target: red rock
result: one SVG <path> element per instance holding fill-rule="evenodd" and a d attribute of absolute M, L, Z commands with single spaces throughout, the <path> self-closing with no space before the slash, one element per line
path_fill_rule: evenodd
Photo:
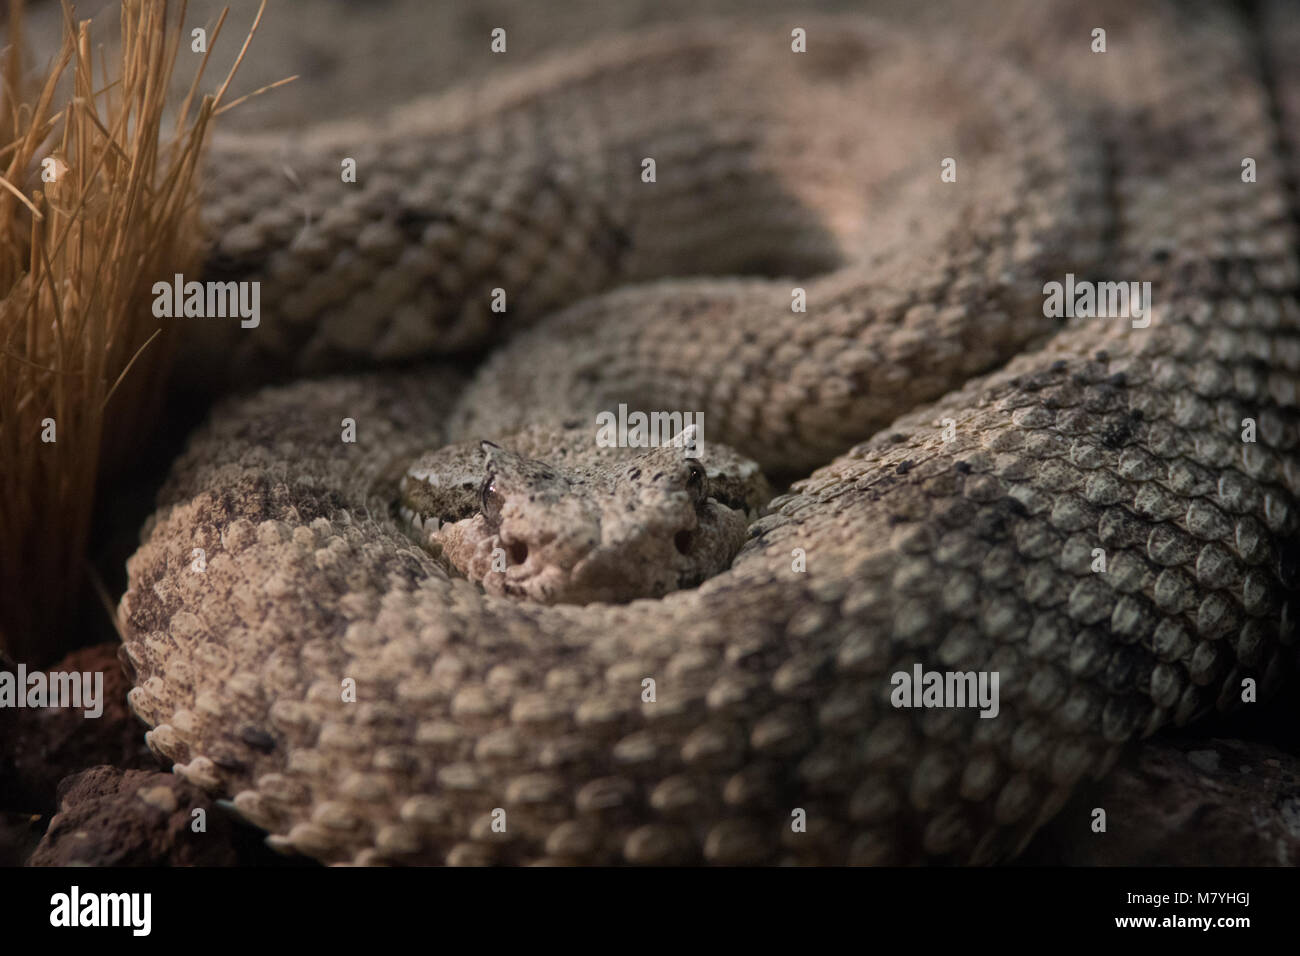
<path fill-rule="evenodd" d="M 203 791 L 170 773 L 149 772 L 100 766 L 67 779 L 61 789 L 59 811 L 51 821 L 47 832 L 28 861 L 29 866 L 93 865 L 98 866 L 137 866 L 234 865 L 237 861 L 232 823 Z M 195 832 L 195 810 L 201 810 L 206 831 Z"/>
<path fill-rule="evenodd" d="M 97 718 L 86 717 L 83 710 L 67 708 L 0 708 L 0 810 L 30 813 L 51 813 L 55 808 L 59 782 L 67 776 L 96 765 L 109 764 L 125 769 L 159 770 L 160 764 L 144 744 L 145 726 L 131 713 L 125 697 L 131 686 L 118 660 L 118 642 L 109 642 L 72 652 L 57 663 L 39 669 L 45 672 L 101 672 L 103 676 L 103 713 Z"/>

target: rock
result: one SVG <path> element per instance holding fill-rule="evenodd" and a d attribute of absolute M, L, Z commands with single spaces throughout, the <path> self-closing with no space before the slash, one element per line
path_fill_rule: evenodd
<path fill-rule="evenodd" d="M 52 819 L 47 832 L 28 861 L 28 866 L 234 865 L 237 861 L 233 827 L 227 815 L 218 809 L 204 792 L 170 773 L 149 772 L 100 766 L 68 778 L 60 789 L 59 811 Z M 202 810 L 205 832 L 194 832 L 195 810 Z"/>
<path fill-rule="evenodd" d="M 43 829 L 42 816 L 30 814 L 0 812 L 0 867 L 12 867 L 21 866 L 38 844 Z"/>
<path fill-rule="evenodd" d="M 1174 739 L 1150 739 L 1117 766 L 1096 791 L 1072 801 L 1037 838 L 1023 863 L 1048 862 L 1064 865 L 1293 866 L 1300 863 L 1300 759 L 1270 744 L 1236 739 Z M 1091 827 L 1093 807 L 1106 810 L 1106 833 L 1093 833 Z"/>
<path fill-rule="evenodd" d="M 59 781 L 69 775 L 98 764 L 110 764 L 120 768 L 158 770 L 161 765 L 144 744 L 145 727 L 130 711 L 125 695 L 131 686 L 118 660 L 118 642 L 109 642 L 72 652 L 55 664 L 39 669 L 45 672 L 86 672 L 103 674 L 103 712 L 98 718 L 88 718 L 83 709 L 61 708 L 0 708 L 0 810 L 47 814 L 55 810 Z M 0 664 L 0 669 L 14 673 L 14 667 Z M 29 673 L 38 669 L 29 665 Z"/>

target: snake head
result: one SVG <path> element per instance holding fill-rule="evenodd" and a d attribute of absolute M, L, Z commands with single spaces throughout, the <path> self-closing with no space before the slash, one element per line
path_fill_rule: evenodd
<path fill-rule="evenodd" d="M 651 449 L 595 449 L 588 434 L 563 437 L 534 457 L 538 435 L 454 447 L 419 459 L 403 481 L 403 514 L 416 526 L 422 540 L 489 593 L 544 603 L 623 602 L 693 586 L 727 567 L 745 539 L 747 501 L 732 509 L 709 494 L 715 477 L 727 488 L 726 475 L 711 475 L 708 459 L 679 443 Z M 730 465 L 737 460 L 718 453 Z"/>

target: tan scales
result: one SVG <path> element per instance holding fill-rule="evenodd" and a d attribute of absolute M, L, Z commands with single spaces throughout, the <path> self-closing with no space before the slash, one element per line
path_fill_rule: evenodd
<path fill-rule="evenodd" d="M 252 332 L 202 319 L 208 371 L 223 382 L 325 372 L 224 403 L 177 462 L 135 557 L 120 610 L 150 743 L 186 777 L 226 796 L 276 843 L 328 862 L 982 862 L 1006 859 L 1131 740 L 1239 699 L 1242 677 L 1268 678 L 1293 645 L 1300 344 L 1294 147 L 1300 73 L 1283 55 L 1296 18 L 1277 3 L 1260 29 L 1217 7 L 1112 4 L 1084 15 L 1058 3 L 923 34 L 854 20 L 807 20 L 808 53 L 792 54 L 787 22 L 686 24 L 605 44 L 410 107 L 388 121 L 323 129 L 288 150 L 253 135 L 220 143 L 208 167 L 214 274 L 262 280 L 262 324 Z M 707 437 L 799 481 L 754 524 L 732 565 L 696 587 L 630 603 L 548 606 L 485 594 L 408 539 L 395 512 L 393 476 L 431 448 L 608 409 L 617 404 L 706 412 Z M 1115 319 L 1044 319 L 1042 285 L 1066 275 L 1154 283 L 1150 328 Z M 890 676 L 919 662 L 928 669 L 998 670 L 1002 711 L 893 709 Z M 471 382 L 451 364 L 356 371 L 478 344 L 495 348 Z M 1091 54 L 1089 31 L 1104 20 L 1111 49 Z M 340 183 L 341 157 L 358 158 L 358 183 Z M 1257 159 L 1259 182 L 1241 182 L 1241 157 Z M 356 419 L 357 443 L 339 441 L 341 419 Z M 940 182 L 942 158 L 957 159 L 957 182 Z M 506 316 L 488 308 L 496 287 L 508 291 Z M 793 287 L 806 289 L 807 313 L 791 312 Z M 1260 73 L 1258 49 L 1271 45 L 1275 70 Z M 643 158 L 656 159 L 657 182 L 641 182 Z M 1241 442 L 1244 418 L 1257 421 L 1258 441 Z M 341 701 L 343 679 L 356 680 L 357 703 Z M 1093 549 L 1104 548 L 1109 570 L 1092 573 Z M 807 833 L 791 832 L 796 807 L 807 811 Z"/>

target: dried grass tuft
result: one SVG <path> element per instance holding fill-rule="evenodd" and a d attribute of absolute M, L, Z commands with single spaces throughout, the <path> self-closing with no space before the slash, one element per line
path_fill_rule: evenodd
<path fill-rule="evenodd" d="M 67 0 L 63 0 L 63 44 L 43 83 L 24 89 L 21 56 L 22 3 L 11 0 L 0 119 L 0 216 L 0 647 L 18 660 L 49 660 L 76 641 L 65 632 L 85 568 L 85 555 L 99 476 L 140 446 L 160 402 L 175 336 L 152 312 L 152 284 L 175 274 L 200 272 L 203 251 L 197 211 L 196 170 L 202 146 L 231 79 L 228 75 L 217 94 L 194 100 L 207 55 L 172 123 L 166 122 L 166 97 L 181 44 L 189 51 L 183 8 L 162 0 L 123 0 L 120 13 L 120 57 L 111 80 L 102 47 L 96 60 L 91 21 L 76 21 Z M 215 42 L 225 13 L 210 34 Z"/>

